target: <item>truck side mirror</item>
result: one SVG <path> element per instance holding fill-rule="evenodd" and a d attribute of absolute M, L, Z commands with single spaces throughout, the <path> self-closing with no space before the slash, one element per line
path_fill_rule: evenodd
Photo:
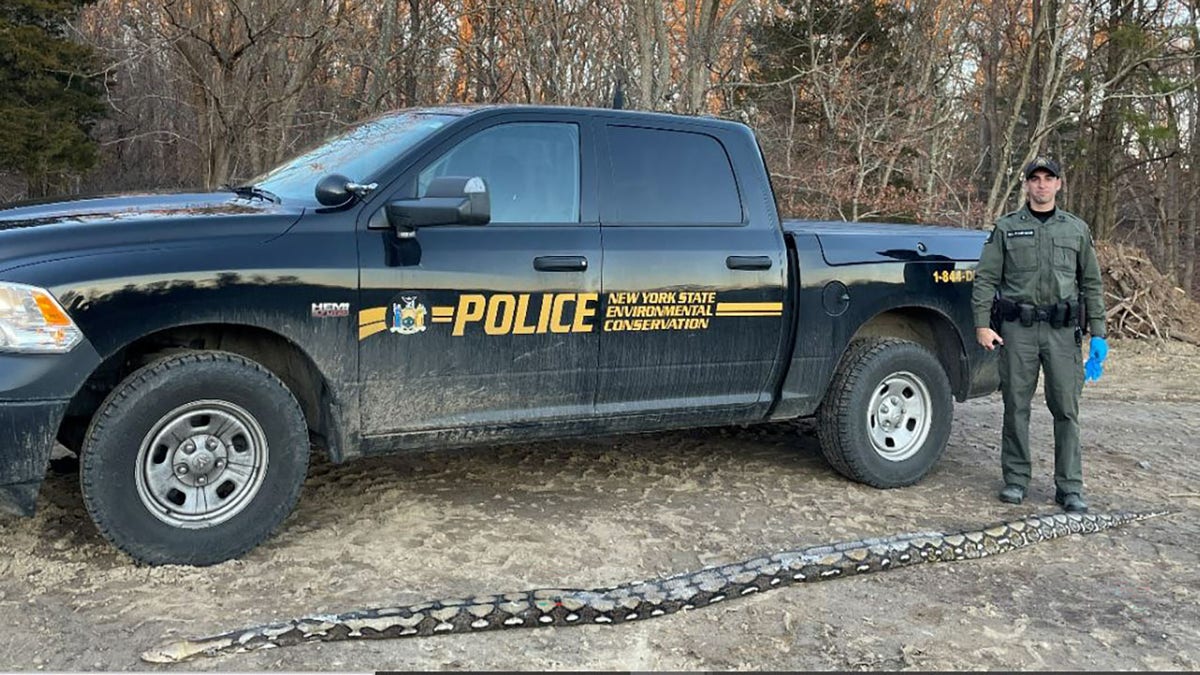
<path fill-rule="evenodd" d="M 355 197 L 364 197 L 376 188 L 377 184 L 373 183 L 365 185 L 355 183 L 345 176 L 338 174 L 331 174 L 322 178 L 315 187 L 315 197 L 321 205 L 329 207 L 338 207 L 347 204 Z"/>
<path fill-rule="evenodd" d="M 414 230 L 421 227 L 448 225 L 486 225 L 490 220 L 490 200 L 486 183 L 482 177 L 441 177 L 433 180 L 423 196 L 419 198 L 393 201 L 386 206 L 387 217 L 390 224 L 402 232 Z"/>

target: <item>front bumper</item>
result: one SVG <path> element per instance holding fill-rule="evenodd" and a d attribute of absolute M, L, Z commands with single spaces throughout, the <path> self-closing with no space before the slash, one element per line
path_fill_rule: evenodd
<path fill-rule="evenodd" d="M 0 402 L 0 511 L 20 515 L 34 515 L 34 503 L 37 497 L 37 489 L 41 487 L 54 445 L 54 436 L 58 433 L 63 414 L 67 409 L 67 401 L 46 401 Z"/>
<path fill-rule="evenodd" d="M 25 516 L 33 515 L 37 493 L 44 478 L 60 425 L 71 398 L 102 360 L 86 340 L 66 355 L 28 355 L 0 354 L 0 511 Z"/>
<path fill-rule="evenodd" d="M 34 514 L 36 496 L 49 462 L 58 428 L 69 401 L 65 400 L 51 401 L 0 402 L 0 511 L 29 517 Z"/>

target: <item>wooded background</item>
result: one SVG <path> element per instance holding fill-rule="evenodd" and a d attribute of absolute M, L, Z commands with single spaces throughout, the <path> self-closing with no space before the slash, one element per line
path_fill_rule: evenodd
<path fill-rule="evenodd" d="M 246 179 L 351 123 L 389 109 L 452 102 L 509 102 L 609 106 L 620 81 L 626 108 L 718 115 L 744 121 L 758 132 L 784 213 L 796 217 L 943 223 L 982 228 L 1021 202 L 1019 168 L 1040 153 L 1061 159 L 1066 181 L 1060 204 L 1088 220 L 1097 239 L 1141 245 L 1174 283 L 1196 293 L 1197 208 L 1200 193 L 1199 0 L 369 0 L 0 0 L 0 201 L 63 194 L 211 186 Z"/>

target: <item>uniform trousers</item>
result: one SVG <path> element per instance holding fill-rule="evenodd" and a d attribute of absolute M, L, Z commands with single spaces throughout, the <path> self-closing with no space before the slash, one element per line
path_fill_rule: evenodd
<path fill-rule="evenodd" d="M 1048 322 L 1036 322 L 1027 327 L 1016 321 L 1005 321 L 1000 328 L 1004 343 L 1000 350 L 999 366 L 1004 407 L 1001 456 L 1002 473 L 1006 484 L 1012 484 L 1027 488 L 1031 478 L 1031 454 L 1029 435 L 1031 403 L 1041 370 L 1045 374 L 1044 391 L 1046 404 L 1053 418 L 1055 453 L 1055 483 L 1058 494 L 1075 493 L 1082 494 L 1083 480 L 1078 415 L 1079 399 L 1083 386 L 1084 373 L 1080 343 L 1076 341 L 1074 325 L 1055 329 Z"/>

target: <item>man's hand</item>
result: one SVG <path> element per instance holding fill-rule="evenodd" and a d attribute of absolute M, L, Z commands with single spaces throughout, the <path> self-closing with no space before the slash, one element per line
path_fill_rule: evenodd
<path fill-rule="evenodd" d="M 1004 342 L 1002 338 L 995 331 L 988 327 L 981 327 L 976 329 L 976 335 L 978 343 L 984 348 L 990 351 L 994 349 L 998 346 L 1002 346 Z"/>

